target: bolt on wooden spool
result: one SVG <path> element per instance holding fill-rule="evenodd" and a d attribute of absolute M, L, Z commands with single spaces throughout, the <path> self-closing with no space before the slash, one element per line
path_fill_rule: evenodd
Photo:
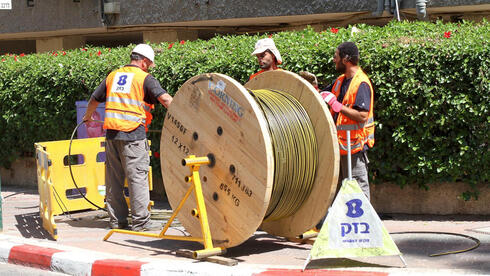
<path fill-rule="evenodd" d="M 213 159 L 212 166 L 201 166 L 200 171 L 209 224 L 214 245 L 227 248 L 241 244 L 254 234 L 259 227 L 270 234 L 286 237 L 295 237 L 312 228 L 325 214 L 333 199 L 337 184 L 339 165 L 339 152 L 335 125 L 324 102 L 316 90 L 305 80 L 296 74 L 288 71 L 276 70 L 261 74 L 244 85 L 223 74 L 213 73 L 198 75 L 185 82 L 176 94 L 165 118 L 161 139 L 161 167 L 166 192 L 171 206 L 175 208 L 186 192 L 189 184 L 182 177 L 188 174 L 188 169 L 180 165 L 182 160 L 189 155 L 206 156 Z M 264 89 L 277 90 L 293 96 L 305 109 L 312 124 L 316 138 L 318 153 L 318 163 L 311 193 L 297 211 L 291 215 L 280 219 L 270 220 L 264 218 L 269 205 L 274 181 L 274 151 L 267 121 L 259 105 L 247 89 L 252 90 Z M 179 221 L 192 236 L 200 237 L 201 233 L 200 222 L 192 213 L 196 205 L 195 199 L 190 197 L 183 206 L 178 216 Z"/>

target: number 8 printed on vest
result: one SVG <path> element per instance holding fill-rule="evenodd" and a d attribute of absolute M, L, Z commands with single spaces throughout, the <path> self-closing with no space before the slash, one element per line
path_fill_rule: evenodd
<path fill-rule="evenodd" d="M 131 90 L 131 86 L 134 75 L 134 73 L 118 72 L 117 72 L 114 78 L 111 89 L 111 92 L 129 94 Z"/>

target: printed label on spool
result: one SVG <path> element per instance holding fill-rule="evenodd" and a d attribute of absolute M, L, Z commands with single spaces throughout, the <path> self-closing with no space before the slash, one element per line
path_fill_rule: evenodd
<path fill-rule="evenodd" d="M 249 197 L 251 197 L 253 193 L 252 189 L 247 186 L 248 185 L 243 184 L 241 179 L 235 175 L 233 175 L 232 180 L 238 187 L 243 193 Z"/>
<path fill-rule="evenodd" d="M 171 140 L 173 144 L 177 147 L 179 151 L 183 152 L 186 156 L 190 154 L 190 150 L 188 146 L 184 145 L 180 140 L 179 137 L 172 135 Z"/>
<path fill-rule="evenodd" d="M 227 116 L 235 122 L 239 121 L 243 116 L 243 110 L 241 106 L 230 96 L 226 92 L 225 94 L 226 83 L 220 80 L 216 83 L 209 81 L 208 84 L 208 91 L 211 101 L 217 105 Z"/>
<path fill-rule="evenodd" d="M 181 133 L 185 135 L 187 128 L 178 120 L 169 112 L 167 112 L 167 119 L 171 121 L 173 126 L 175 126 Z"/>
<path fill-rule="evenodd" d="M 224 194 L 230 197 L 233 203 L 236 207 L 239 207 L 240 203 L 240 200 L 237 195 L 234 194 L 231 189 L 231 186 L 227 184 L 221 183 L 219 188 Z"/>

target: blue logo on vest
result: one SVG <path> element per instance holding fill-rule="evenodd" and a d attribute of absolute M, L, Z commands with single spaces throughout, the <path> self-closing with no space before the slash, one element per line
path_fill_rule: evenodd
<path fill-rule="evenodd" d="M 128 76 L 126 75 L 122 75 L 119 77 L 119 81 L 117 83 L 118 85 L 122 85 L 121 86 L 126 84 L 126 80 Z"/>

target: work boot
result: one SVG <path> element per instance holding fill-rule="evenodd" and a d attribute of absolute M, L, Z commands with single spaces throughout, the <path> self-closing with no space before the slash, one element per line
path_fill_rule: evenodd
<path fill-rule="evenodd" d="M 147 231 L 152 231 L 161 230 L 163 229 L 163 225 L 161 223 L 150 220 L 145 224 L 146 225 L 140 226 L 132 227 L 132 231 L 140 232 Z"/>
<path fill-rule="evenodd" d="M 125 222 L 111 222 L 109 223 L 109 227 L 112 229 L 128 229 L 128 223 L 127 221 Z"/>

